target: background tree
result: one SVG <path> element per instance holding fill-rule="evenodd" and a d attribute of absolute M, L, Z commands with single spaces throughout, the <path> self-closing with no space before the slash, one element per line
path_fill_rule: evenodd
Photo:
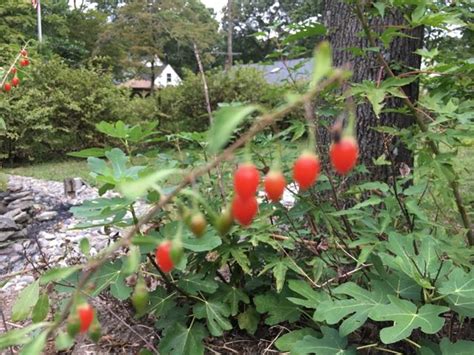
<path fill-rule="evenodd" d="M 245 63 L 252 62 L 258 62 L 264 60 L 266 56 L 274 51 L 278 48 L 277 42 L 277 38 L 288 31 L 288 26 L 292 24 L 301 23 L 318 18 L 321 12 L 321 5 L 320 1 L 302 0 L 293 1 L 285 0 L 281 1 L 269 0 L 234 0 L 234 30 L 233 47 L 234 51 L 242 54 L 237 58 Z M 227 18 L 223 17 L 223 28 L 227 31 Z M 307 41 L 312 43 L 307 43 L 309 48 L 314 47 L 314 41 Z"/>
<path fill-rule="evenodd" d="M 369 169 L 373 177 L 385 181 L 392 173 L 386 165 L 374 165 L 374 160 L 386 153 L 386 160 L 392 160 L 397 170 L 403 163 L 413 168 L 413 159 L 410 150 L 396 138 L 376 131 L 379 126 L 387 126 L 400 130 L 411 126 L 414 122 L 413 116 L 405 111 L 401 98 L 391 98 L 386 101 L 385 110 L 379 117 L 375 114 L 371 104 L 366 101 L 357 104 L 356 112 L 357 118 L 357 134 L 360 147 L 360 159 Z M 359 20 L 355 14 L 353 6 L 343 1 L 328 1 L 324 5 L 323 19 L 328 29 L 328 38 L 334 49 L 334 62 L 337 67 L 348 63 L 353 73 L 352 79 L 353 83 L 360 83 L 366 80 L 372 80 L 377 84 L 382 80 L 386 79 L 386 74 L 377 59 L 377 54 L 370 50 L 371 46 L 366 37 L 360 35 L 363 29 Z M 394 7 L 381 16 L 376 8 L 372 7 L 370 11 L 374 14 L 369 21 L 370 28 L 377 33 L 384 33 L 387 39 L 393 39 L 385 46 L 379 41 L 385 60 L 398 69 L 397 74 L 420 69 L 421 57 L 414 52 L 423 45 L 423 26 L 412 29 L 408 29 L 404 8 L 398 8 Z M 402 88 L 411 101 L 416 101 L 419 91 L 419 85 L 416 81 Z M 321 134 L 324 146 L 328 146 L 330 138 L 328 132 L 325 128 Z"/>
<path fill-rule="evenodd" d="M 195 61 L 193 49 L 193 43 L 197 44 L 201 51 L 205 51 L 213 46 L 217 39 L 218 24 L 212 17 L 211 13 L 199 0 L 180 0 L 176 1 L 168 0 L 158 1 L 136 0 L 128 3 L 118 10 L 116 18 L 101 35 L 98 41 L 98 47 L 95 53 L 110 56 L 114 61 L 115 71 L 127 75 L 144 69 L 143 62 L 151 62 L 157 55 L 177 69 L 188 68 L 195 68 Z M 131 73 L 126 71 L 127 66 L 133 69 Z M 205 56 L 203 61 L 208 62 L 209 58 Z"/>

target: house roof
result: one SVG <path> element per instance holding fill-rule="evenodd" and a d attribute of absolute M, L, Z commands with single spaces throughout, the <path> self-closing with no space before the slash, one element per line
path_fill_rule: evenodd
<path fill-rule="evenodd" d="M 151 80 L 137 79 L 132 79 L 122 84 L 121 86 L 134 89 L 145 89 L 149 90 L 151 87 Z"/>
<path fill-rule="evenodd" d="M 308 80 L 311 76 L 313 68 L 313 58 L 303 58 L 299 59 L 292 59 L 284 61 L 276 61 L 272 63 L 260 63 L 243 65 L 246 67 L 254 68 L 262 72 L 268 83 L 273 84 L 282 84 L 293 80 L 297 81 L 304 80 Z"/>

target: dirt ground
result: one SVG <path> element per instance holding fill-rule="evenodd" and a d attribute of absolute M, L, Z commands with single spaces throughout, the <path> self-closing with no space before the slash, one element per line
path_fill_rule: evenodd
<path fill-rule="evenodd" d="M 54 340 L 49 341 L 44 354 L 69 354 L 73 355 L 112 354 L 138 354 L 141 349 L 146 348 L 157 354 L 160 336 L 153 326 L 154 320 L 140 319 L 140 322 L 133 318 L 133 312 L 127 305 L 107 296 L 99 296 L 93 300 L 93 305 L 97 310 L 102 328 L 102 336 L 98 344 L 94 344 L 85 336 L 77 336 L 75 345 L 70 350 L 62 352 L 57 352 L 54 347 Z M 275 328 L 266 329 L 264 338 L 257 336 L 251 337 L 247 334 L 237 331 L 232 331 L 219 338 L 209 338 L 205 340 L 206 354 L 240 354 L 244 355 L 267 354 L 274 354 L 279 353 L 273 346 L 273 341 L 283 329 L 275 327 Z M 18 292 L 0 292 L 0 305 L 4 319 L 0 316 L 0 335 L 5 331 L 5 325 L 8 330 L 22 327 L 28 323 L 11 323 L 11 309 L 16 299 Z M 0 353 L 7 355 L 20 353 L 17 347 Z"/>

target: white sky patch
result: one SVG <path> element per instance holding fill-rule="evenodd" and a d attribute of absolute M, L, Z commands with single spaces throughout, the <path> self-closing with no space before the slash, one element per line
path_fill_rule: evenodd
<path fill-rule="evenodd" d="M 209 8 L 213 8 L 217 15 L 217 19 L 220 20 L 222 16 L 222 10 L 227 3 L 227 0 L 201 0 L 201 1 L 205 6 Z M 82 0 L 76 0 L 77 6 L 81 6 Z M 74 2 L 73 0 L 69 0 L 69 4 L 72 8 Z"/>

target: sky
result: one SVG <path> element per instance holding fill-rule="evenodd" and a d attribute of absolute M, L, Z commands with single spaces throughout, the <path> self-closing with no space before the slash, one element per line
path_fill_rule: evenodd
<path fill-rule="evenodd" d="M 205 4 L 208 7 L 212 7 L 218 15 L 218 19 L 220 16 L 220 12 L 227 2 L 227 0 L 201 0 L 201 2 Z M 70 5 L 72 6 L 73 0 L 69 0 Z"/>
<path fill-rule="evenodd" d="M 211 7 L 214 8 L 215 12 L 218 13 L 220 12 L 227 2 L 227 0 L 201 0 L 207 7 Z"/>

